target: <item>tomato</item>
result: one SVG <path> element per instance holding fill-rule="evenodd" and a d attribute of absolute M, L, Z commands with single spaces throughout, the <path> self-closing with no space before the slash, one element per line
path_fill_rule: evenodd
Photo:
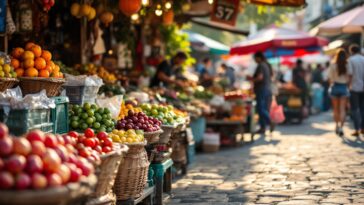
<path fill-rule="evenodd" d="M 88 147 L 94 148 L 96 145 L 96 143 L 94 139 L 92 138 L 86 138 L 83 142 L 84 145 Z"/>
<path fill-rule="evenodd" d="M 91 154 L 91 153 L 88 149 L 84 148 L 83 149 L 79 149 L 78 151 L 79 155 L 86 158 L 90 156 Z"/>
<path fill-rule="evenodd" d="M 99 153 L 103 152 L 102 151 L 102 147 L 100 145 L 96 145 L 94 149 L 96 151 Z"/>
<path fill-rule="evenodd" d="M 112 151 L 112 148 L 109 146 L 104 146 L 102 149 L 102 150 L 104 153 L 108 153 Z"/>
<path fill-rule="evenodd" d="M 97 138 L 104 141 L 104 140 L 108 138 L 108 134 L 105 132 L 102 131 L 97 134 Z"/>
<path fill-rule="evenodd" d="M 103 146 L 110 146 L 111 148 L 112 144 L 112 140 L 110 138 L 106 138 L 103 142 Z"/>
<path fill-rule="evenodd" d="M 87 128 L 84 132 L 84 133 L 87 138 L 91 138 L 95 136 L 94 132 L 91 128 Z"/>
<path fill-rule="evenodd" d="M 95 142 L 95 145 L 99 145 L 100 144 L 100 140 L 97 138 L 93 138 Z"/>
<path fill-rule="evenodd" d="M 74 131 L 71 131 L 67 134 L 70 136 L 77 139 L 79 135 L 78 133 Z"/>

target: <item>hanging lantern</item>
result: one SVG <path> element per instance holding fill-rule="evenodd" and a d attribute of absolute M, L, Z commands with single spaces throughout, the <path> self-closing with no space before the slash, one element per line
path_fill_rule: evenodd
<path fill-rule="evenodd" d="M 174 19 L 174 14 L 173 10 L 168 10 L 170 11 L 166 11 L 163 16 L 163 23 L 166 25 L 171 25 L 173 23 Z"/>
<path fill-rule="evenodd" d="M 119 0 L 119 8 L 121 12 L 127 16 L 131 16 L 132 14 L 136 13 L 140 10 L 142 5 L 142 1 L 140 0 Z"/>
<path fill-rule="evenodd" d="M 103 12 L 100 16 L 100 18 L 101 22 L 107 26 L 109 26 L 109 24 L 113 21 L 114 17 L 112 13 L 107 11 L 105 12 Z"/>

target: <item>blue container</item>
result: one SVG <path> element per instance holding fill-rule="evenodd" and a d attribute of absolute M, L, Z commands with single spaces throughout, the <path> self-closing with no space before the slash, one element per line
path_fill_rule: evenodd
<path fill-rule="evenodd" d="M 323 101 L 324 89 L 321 87 L 315 87 L 317 88 L 313 88 L 312 93 L 312 107 L 317 111 L 321 111 L 323 107 Z"/>
<path fill-rule="evenodd" d="M 202 142 L 206 127 L 206 119 L 204 117 L 200 117 L 200 118 L 195 119 L 190 122 L 190 126 L 192 130 L 193 137 L 195 142 L 198 144 Z"/>
<path fill-rule="evenodd" d="M 188 144 L 187 149 L 187 162 L 188 164 L 192 164 L 195 160 L 196 150 L 195 146 L 195 142 L 192 142 Z"/>

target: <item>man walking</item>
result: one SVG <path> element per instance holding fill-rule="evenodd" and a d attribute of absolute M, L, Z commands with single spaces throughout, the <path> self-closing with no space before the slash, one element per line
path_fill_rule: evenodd
<path fill-rule="evenodd" d="M 348 60 L 348 70 L 351 77 L 350 91 L 350 99 L 352 116 L 354 123 L 355 132 L 351 135 L 358 137 L 360 133 L 364 134 L 364 56 L 361 55 L 359 45 L 351 45 L 350 48 L 351 57 Z"/>

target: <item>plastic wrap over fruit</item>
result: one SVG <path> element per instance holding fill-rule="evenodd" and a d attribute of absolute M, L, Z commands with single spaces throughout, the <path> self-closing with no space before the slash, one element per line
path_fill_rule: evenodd
<path fill-rule="evenodd" d="M 35 94 L 29 94 L 23 97 L 22 96 L 21 88 L 17 87 L 13 89 L 8 89 L 4 92 L 0 92 L 0 105 L 1 109 L 4 109 L 5 113 L 7 113 L 12 109 L 42 109 L 55 108 L 55 104 L 54 100 L 47 97 L 45 89 L 40 92 Z"/>
<path fill-rule="evenodd" d="M 96 86 L 101 87 L 103 84 L 103 80 L 99 77 L 96 75 L 91 76 L 83 75 L 76 76 L 68 74 L 65 74 L 66 81 L 65 86 Z"/>
<path fill-rule="evenodd" d="M 108 108 L 110 111 L 111 117 L 114 119 L 118 119 L 118 116 L 120 112 L 121 106 L 123 99 L 123 95 L 117 95 L 110 98 L 98 98 L 96 99 L 96 103 L 99 107 L 104 108 Z"/>

